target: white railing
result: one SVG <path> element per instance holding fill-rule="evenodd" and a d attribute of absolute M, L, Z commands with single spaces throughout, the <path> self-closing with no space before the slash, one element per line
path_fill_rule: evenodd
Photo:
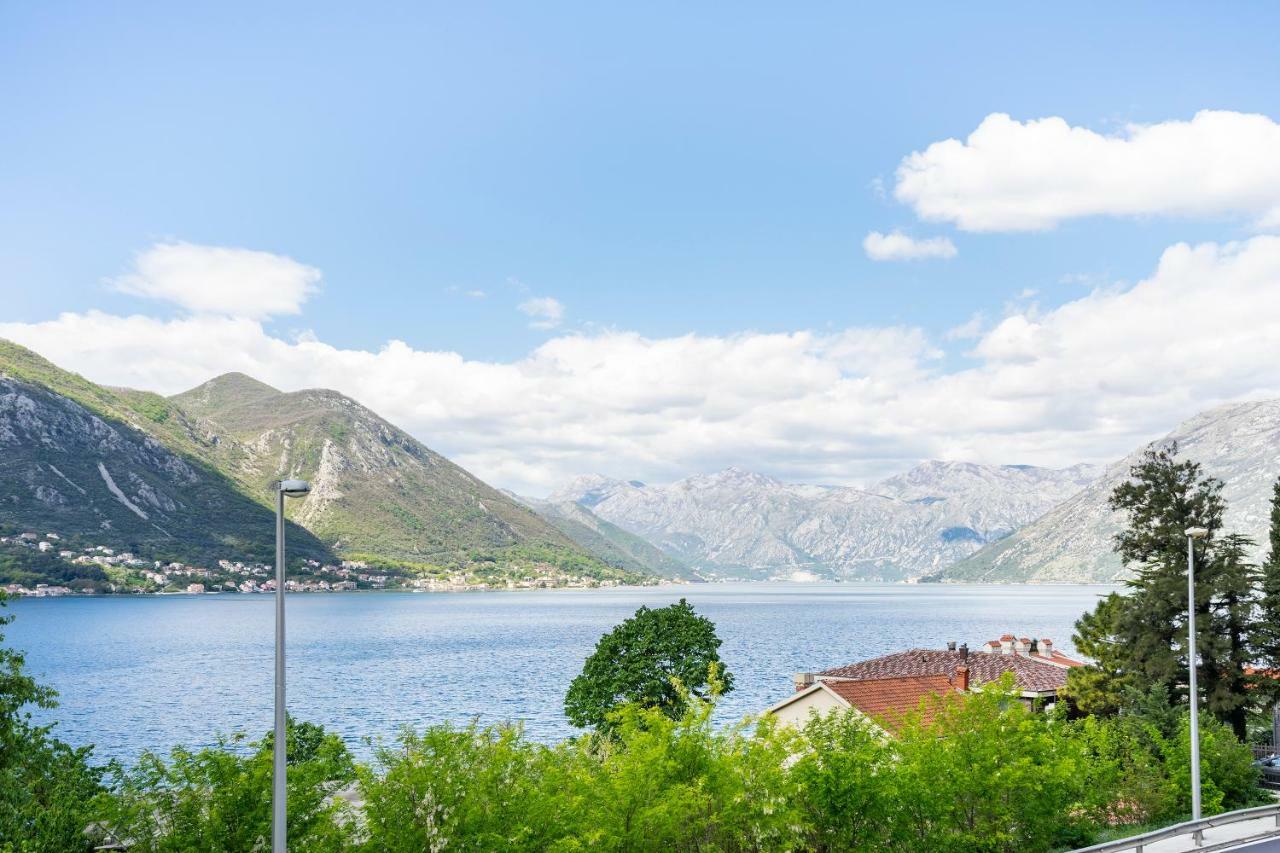
<path fill-rule="evenodd" d="M 1237 840 L 1243 842 L 1280 833 L 1280 803 L 1223 813 L 1196 821 L 1187 821 L 1144 834 L 1099 844 L 1077 850 L 1072 853 L 1120 853 L 1124 851 L 1143 853 L 1144 845 L 1185 835 L 1193 835 L 1198 845 L 1202 832 L 1210 828 L 1271 817 L 1275 818 L 1275 830 Z"/>

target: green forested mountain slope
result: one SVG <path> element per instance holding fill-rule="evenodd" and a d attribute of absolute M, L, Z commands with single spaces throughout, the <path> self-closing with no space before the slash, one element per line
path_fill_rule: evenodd
<path fill-rule="evenodd" d="M 0 525 L 11 531 L 55 532 L 85 542 L 172 559 L 209 561 L 224 557 L 267 560 L 274 551 L 274 521 L 270 509 L 252 498 L 213 465 L 213 450 L 182 412 L 157 395 L 102 387 L 57 367 L 26 349 L 0 339 Z M 296 556 L 324 557 L 329 549 L 303 529 L 294 528 L 290 538 Z"/>
<path fill-rule="evenodd" d="M 316 558 L 361 557 L 516 577 L 539 576 L 550 567 L 567 574 L 622 581 L 640 581 L 650 573 L 602 561 L 527 508 L 495 490 L 349 398 L 325 389 L 285 393 L 241 374 L 227 374 L 170 399 L 149 392 L 101 387 L 9 342 L 0 340 L 0 531 L 54 531 L 80 542 L 131 550 L 148 557 L 208 562 L 218 559 L 269 561 L 275 547 L 271 483 L 284 476 L 311 479 L 314 492 L 305 500 L 289 502 L 291 556 Z"/>
<path fill-rule="evenodd" d="M 544 561 L 618 575 L 529 509 L 489 486 L 348 397 L 326 389 L 282 393 L 244 375 L 226 374 L 169 400 L 186 414 L 212 442 L 219 467 L 256 495 L 264 496 L 271 482 L 284 476 L 310 479 L 314 490 L 307 500 L 290 506 L 291 516 L 335 549 L 447 566 L 479 561 L 515 562 Z"/>

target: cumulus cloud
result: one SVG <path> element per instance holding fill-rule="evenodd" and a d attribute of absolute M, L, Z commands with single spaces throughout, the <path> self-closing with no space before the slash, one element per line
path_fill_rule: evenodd
<path fill-rule="evenodd" d="M 557 300 L 551 297 L 534 297 L 523 302 L 517 307 L 520 312 L 531 318 L 529 326 L 535 329 L 553 329 L 561 323 L 564 313 L 564 306 Z"/>
<path fill-rule="evenodd" d="M 1260 228 L 1280 225 L 1280 125 L 1263 115 L 1223 111 L 1200 111 L 1191 120 L 1127 126 L 1117 135 L 1104 135 L 1056 117 L 1020 122 L 1005 114 L 989 114 L 965 140 L 946 139 L 905 157 L 897 170 L 894 195 L 926 221 L 951 222 L 967 231 L 1030 231 L 1050 229 L 1065 220 L 1091 216 L 1237 216 L 1252 219 Z"/>
<path fill-rule="evenodd" d="M 43 323 L 0 323 L 0 333 L 96 381 L 175 393 L 229 370 L 240 370 L 284 389 L 327 386 L 351 395 L 491 483 L 542 494 L 574 475 L 591 471 L 658 482 L 743 461 L 768 473 L 799 481 L 859 483 L 877 479 L 928 457 L 1058 465 L 1114 459 L 1199 411 L 1229 400 L 1280 396 L 1280 365 L 1273 356 L 1280 333 L 1280 237 L 1260 236 L 1238 243 L 1171 246 L 1147 278 L 1130 287 L 1098 288 L 1053 310 L 1017 309 L 984 331 L 978 322 L 963 330 L 973 366 L 956 371 L 925 332 L 911 327 L 855 328 L 824 334 L 808 331 L 657 338 L 621 331 L 558 335 L 515 361 L 481 361 L 392 341 L 376 351 L 339 348 L 312 338 L 285 339 L 269 333 L 256 320 L 201 314 L 169 319 L 90 312 L 65 314 Z"/>
<path fill-rule="evenodd" d="M 875 231 L 868 233 L 862 244 L 868 257 L 876 261 L 914 260 L 928 258 L 950 258 L 956 255 L 957 251 L 951 240 L 945 237 L 917 239 L 896 230 L 888 234 Z"/>
<path fill-rule="evenodd" d="M 276 315 L 300 313 L 303 304 L 316 289 L 321 277 L 319 270 L 280 255 L 247 249 L 196 245 L 184 242 L 158 243 L 134 256 L 132 269 L 108 282 L 120 292 L 171 302 L 195 313 L 211 313 L 258 319 Z"/>

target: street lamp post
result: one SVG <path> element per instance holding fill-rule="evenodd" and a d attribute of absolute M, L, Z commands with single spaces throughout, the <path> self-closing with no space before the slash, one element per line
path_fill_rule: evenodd
<path fill-rule="evenodd" d="M 1188 605 L 1188 658 L 1189 680 L 1190 734 L 1192 812 L 1192 820 L 1197 821 L 1201 819 L 1201 796 L 1198 711 L 1195 608 L 1194 541 L 1208 537 L 1209 530 L 1202 527 L 1190 527 L 1185 530 L 1187 541 Z M 1197 830 L 1195 837 L 1198 846 L 1201 839 L 1201 833 Z"/>
<path fill-rule="evenodd" d="M 272 849 L 274 853 L 287 853 L 286 750 L 285 670 L 285 586 L 286 580 L 284 498 L 305 496 L 310 490 L 310 484 L 304 480 L 289 479 L 277 482 L 276 521 L 275 624 L 275 705 L 274 709 Z"/>

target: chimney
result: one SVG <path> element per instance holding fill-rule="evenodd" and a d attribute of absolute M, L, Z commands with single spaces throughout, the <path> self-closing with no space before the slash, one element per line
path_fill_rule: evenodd
<path fill-rule="evenodd" d="M 1046 657 L 1051 657 L 1053 653 L 1053 642 L 1049 639 L 1045 638 L 1038 641 L 1040 654 Z"/>
<path fill-rule="evenodd" d="M 969 649 L 966 642 L 959 647 L 960 658 L 963 666 L 967 664 L 969 653 Z M 966 673 L 967 671 L 967 666 L 966 667 Z"/>
<path fill-rule="evenodd" d="M 969 669 L 967 665 L 962 664 L 956 667 L 954 681 L 956 689 L 962 692 L 969 692 Z"/>
<path fill-rule="evenodd" d="M 815 680 L 814 674 L 810 672 L 796 673 L 793 677 L 795 692 L 801 692 L 814 684 Z"/>
<path fill-rule="evenodd" d="M 956 651 L 957 645 L 955 640 L 947 642 L 947 651 Z"/>

